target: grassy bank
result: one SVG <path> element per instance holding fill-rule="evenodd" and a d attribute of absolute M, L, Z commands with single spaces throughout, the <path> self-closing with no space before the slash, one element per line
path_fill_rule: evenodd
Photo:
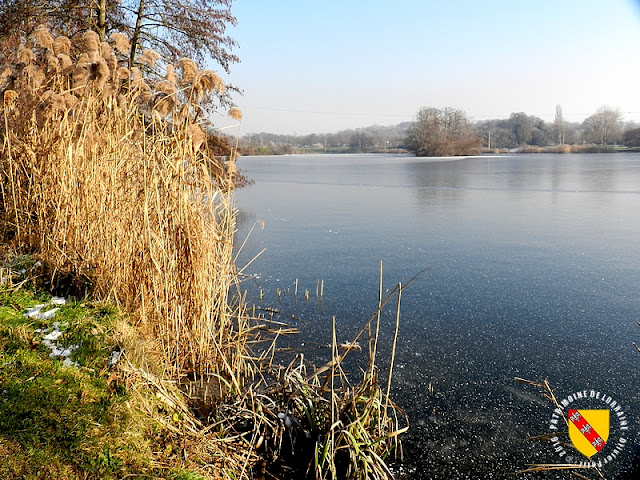
<path fill-rule="evenodd" d="M 127 475 L 175 478 L 199 478 L 187 475 L 179 456 L 171 452 L 177 448 L 160 423 L 151 416 L 142 416 L 136 404 L 143 401 L 155 401 L 151 395 L 146 399 L 131 392 L 122 371 L 108 364 L 120 347 L 117 309 L 104 304 L 86 301 L 52 305 L 50 295 L 4 285 L 0 289 L 0 453 L 4 460 L 0 464 L 0 478 L 122 478 Z M 50 318 L 46 315 L 26 315 L 37 304 L 46 304 L 41 313 L 60 309 Z M 54 355 L 51 343 L 64 350 L 74 346 L 66 356 Z M 72 358 L 72 365 L 63 362 Z M 46 338 L 58 338 L 52 343 Z M 162 462 L 168 467 L 158 468 Z"/>

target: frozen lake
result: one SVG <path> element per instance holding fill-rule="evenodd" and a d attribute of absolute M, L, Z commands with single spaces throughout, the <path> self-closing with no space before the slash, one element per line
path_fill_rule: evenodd
<path fill-rule="evenodd" d="M 640 416 L 640 355 L 630 343 L 640 341 L 640 218 L 640 154 L 518 155 L 463 158 L 443 161 L 400 156 L 362 155 L 308 155 L 244 157 L 238 165 L 256 184 L 235 194 L 239 212 L 237 244 L 258 220 L 266 223 L 253 231 L 237 262 L 240 268 L 265 247 L 266 251 L 244 271 L 258 277 L 245 283 L 250 301 L 298 316 L 302 334 L 294 342 L 319 363 L 330 353 L 321 346 L 331 341 L 331 316 L 336 316 L 340 341 L 348 340 L 376 309 L 379 261 L 384 263 L 385 290 L 404 282 L 425 267 L 431 268 L 403 291 L 398 355 L 394 375 L 394 400 L 408 412 L 412 425 L 404 440 L 405 468 L 413 478 L 453 479 L 507 478 L 530 463 L 559 462 L 550 444 L 525 442 L 526 437 L 546 433 L 552 407 L 535 395 L 535 390 L 513 382 L 516 376 L 534 380 L 548 378 L 559 397 L 586 388 L 606 392 L 623 404 L 633 422 L 632 439 L 623 456 L 606 469 L 607 478 L 637 478 L 640 474 L 620 473 L 638 467 L 631 456 L 638 448 L 637 427 Z M 383 355 L 389 352 L 396 305 L 384 312 Z M 316 299 L 317 279 L 324 280 L 324 297 Z M 518 478 L 570 478 L 560 477 L 525 474 Z M 298 301 L 292 297 L 296 278 L 299 282 Z M 304 302 L 304 289 L 310 289 L 310 302 Z M 258 287 L 264 290 L 264 299 L 258 299 Z"/>

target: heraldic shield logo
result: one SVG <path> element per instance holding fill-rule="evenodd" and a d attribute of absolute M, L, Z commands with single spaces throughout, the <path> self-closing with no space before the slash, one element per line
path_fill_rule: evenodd
<path fill-rule="evenodd" d="M 589 459 L 603 449 L 609 437 L 610 423 L 610 410 L 606 409 L 595 410 L 583 409 L 569 409 L 568 414 L 569 421 L 568 428 L 569 436 L 575 448 Z"/>

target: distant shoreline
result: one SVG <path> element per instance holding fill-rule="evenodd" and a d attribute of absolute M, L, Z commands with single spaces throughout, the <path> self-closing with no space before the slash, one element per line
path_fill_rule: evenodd
<path fill-rule="evenodd" d="M 428 158 L 447 159 L 466 158 L 472 156 L 484 156 L 493 155 L 497 156 L 517 154 L 566 154 L 579 153 L 583 154 L 588 153 L 613 153 L 640 152 L 640 147 L 624 147 L 608 145 L 604 146 L 589 144 L 584 145 L 558 145 L 547 147 L 539 147 L 527 146 L 509 149 L 493 149 L 483 148 L 479 154 L 475 155 L 462 155 L 446 157 L 432 157 L 424 156 L 415 158 Z M 399 148 L 395 149 L 374 149 L 370 151 L 355 151 L 351 149 L 332 149 L 298 148 L 286 153 L 280 152 L 244 151 L 240 150 L 240 154 L 245 157 L 253 156 L 272 155 L 276 156 L 289 155 L 336 155 L 359 154 L 371 154 L 388 155 L 392 154 L 413 156 L 408 150 Z"/>

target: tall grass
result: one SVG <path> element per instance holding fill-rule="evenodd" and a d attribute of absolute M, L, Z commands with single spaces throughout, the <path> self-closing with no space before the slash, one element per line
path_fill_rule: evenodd
<path fill-rule="evenodd" d="M 233 320 L 226 296 L 233 278 L 232 246 L 235 217 L 228 198 L 236 168 L 232 159 L 224 164 L 207 153 L 200 103 L 209 95 L 225 88 L 215 72 L 198 70 L 192 61 L 184 59 L 177 70 L 169 64 L 164 79 L 127 66 L 127 40 L 118 33 L 109 42 L 101 43 L 93 31 L 74 43 L 63 37 L 54 39 L 41 28 L 32 44 L 22 46 L 0 75 L 2 114 L 0 162 L 2 239 L 18 250 L 36 252 L 51 269 L 51 277 L 70 276 L 98 297 L 113 300 L 138 316 L 141 325 L 154 333 L 162 350 L 165 368 L 175 374 L 218 375 L 239 389 L 243 372 L 244 324 Z M 156 59 L 152 52 L 144 50 L 139 61 L 149 69 Z"/>

